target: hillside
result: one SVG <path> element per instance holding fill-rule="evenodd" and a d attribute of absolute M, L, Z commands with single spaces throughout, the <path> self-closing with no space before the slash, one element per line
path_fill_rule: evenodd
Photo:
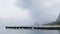
<path fill-rule="evenodd" d="M 55 22 L 44 24 L 45 25 L 60 25 L 60 13 L 59 15 Z"/>

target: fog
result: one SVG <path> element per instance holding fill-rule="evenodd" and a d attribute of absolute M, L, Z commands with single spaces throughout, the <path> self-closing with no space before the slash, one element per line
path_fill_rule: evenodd
<path fill-rule="evenodd" d="M 2 26 L 6 26 L 19 25 L 30 25 L 34 23 L 38 23 L 42 24 L 51 22 L 56 20 L 59 15 L 60 9 L 59 11 L 60 7 L 60 0 L 0 0 L 0 25 Z"/>
<path fill-rule="evenodd" d="M 16 4 L 16 6 L 21 8 L 24 9 L 30 10 L 29 14 L 33 21 L 34 22 L 42 24 L 45 23 L 49 22 L 54 21 L 56 20 L 59 14 L 60 10 L 59 11 L 60 7 L 60 0 L 18 0 Z"/>
<path fill-rule="evenodd" d="M 40 23 L 40 24 L 48 23 L 56 20 L 59 15 L 59 12 L 60 12 L 60 0 L 0 0 L 0 28 L 1 29 L 0 32 L 2 34 L 4 33 L 5 34 L 6 33 L 5 26 L 20 26 L 20 25 L 26 25 L 26 26 L 33 25 L 34 23 Z M 4 32 L 5 32 L 5 33 Z"/>

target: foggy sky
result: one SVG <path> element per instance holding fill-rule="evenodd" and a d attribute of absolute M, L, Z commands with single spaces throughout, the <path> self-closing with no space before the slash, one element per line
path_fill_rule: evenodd
<path fill-rule="evenodd" d="M 6 32 L 4 31 L 5 30 L 5 26 L 20 26 L 20 25 L 27 25 L 27 26 L 30 25 L 36 22 L 36 23 L 40 23 L 40 24 L 46 23 L 47 22 L 55 21 L 57 19 L 58 16 L 60 11 L 60 0 L 0 0 L 0 33 L 4 33 L 5 34 Z M 4 32 L 5 32 L 5 33 Z"/>
<path fill-rule="evenodd" d="M 29 11 L 27 10 L 23 10 L 19 7 L 20 8 L 16 7 L 16 4 L 17 0 L 0 0 L 0 26 L 6 26 L 19 25 L 26 25 L 30 24 L 31 20 L 30 16 L 29 15 Z"/>
<path fill-rule="evenodd" d="M 36 22 L 41 24 L 44 23 L 52 21 L 55 21 L 57 18 L 59 14 L 60 10 L 59 11 L 60 7 L 60 0 L 0 0 L 0 20 L 2 21 L 0 21 L 2 25 L 20 25 L 24 24 L 23 25 L 31 24 Z M 5 24 L 3 24 L 3 23 L 4 23 Z"/>
<path fill-rule="evenodd" d="M 17 7 L 21 7 L 19 8 L 30 10 L 30 16 L 31 16 L 33 21 L 36 22 L 42 23 L 43 21 L 43 23 L 46 22 L 55 21 L 57 18 L 59 14 L 60 10 L 60 0 L 18 0 L 17 3 Z"/>

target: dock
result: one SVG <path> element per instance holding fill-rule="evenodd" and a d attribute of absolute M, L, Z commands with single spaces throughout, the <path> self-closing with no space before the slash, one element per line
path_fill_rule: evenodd
<path fill-rule="evenodd" d="M 42 26 L 38 27 L 26 26 L 7 26 L 4 28 L 9 29 L 26 29 L 31 30 L 29 29 L 34 30 L 32 29 L 36 30 L 34 29 L 45 30 L 60 30 L 60 26 Z"/>

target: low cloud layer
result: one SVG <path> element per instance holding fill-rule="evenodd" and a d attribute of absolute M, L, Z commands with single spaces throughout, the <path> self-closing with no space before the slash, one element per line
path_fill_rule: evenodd
<path fill-rule="evenodd" d="M 30 17 L 28 12 L 30 11 L 26 10 L 22 10 L 20 7 L 16 7 L 16 4 L 17 0 L 0 0 L 0 26 L 4 26 L 15 25 L 23 25 L 30 24 L 31 20 L 30 22 Z"/>
<path fill-rule="evenodd" d="M 8 25 L 9 24 L 20 24 L 18 25 L 23 24 L 23 25 L 26 24 L 32 24 L 32 22 L 35 23 L 35 22 L 40 23 L 42 24 L 46 22 L 55 21 L 57 18 L 59 14 L 60 10 L 59 11 L 60 7 L 60 0 L 0 0 L 0 20 L 2 21 L 0 21 L 2 25 L 4 23 Z"/>
<path fill-rule="evenodd" d="M 42 23 L 43 21 L 43 23 L 46 22 L 55 21 L 57 18 L 59 14 L 60 10 L 60 0 L 18 0 L 17 3 L 17 5 L 15 6 L 20 7 L 23 9 L 31 10 L 30 11 L 30 16 L 31 16 L 33 21 L 36 22 Z"/>

